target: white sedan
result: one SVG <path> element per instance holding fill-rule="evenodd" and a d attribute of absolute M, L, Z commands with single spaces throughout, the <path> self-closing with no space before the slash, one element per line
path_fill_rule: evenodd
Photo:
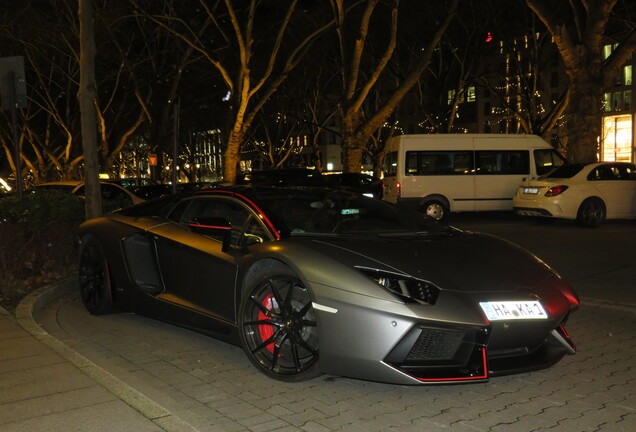
<path fill-rule="evenodd" d="M 591 227 L 597 226 L 605 219 L 636 218 L 636 164 L 615 162 L 602 162 L 587 164 L 572 164 L 561 166 L 549 174 L 536 180 L 530 180 L 522 182 L 513 199 L 513 206 L 516 214 L 526 216 L 535 216 L 542 220 L 566 219 L 575 220 L 582 226 Z"/>

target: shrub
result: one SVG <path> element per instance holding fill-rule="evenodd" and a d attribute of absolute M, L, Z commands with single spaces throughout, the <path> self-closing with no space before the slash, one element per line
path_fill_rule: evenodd
<path fill-rule="evenodd" d="M 84 219 L 85 212 L 84 207 L 84 200 L 76 195 L 67 192 L 49 191 L 40 191 L 36 193 L 27 193 L 21 198 L 13 196 L 0 199 L 0 223 L 11 222 L 16 223 L 22 228 L 32 232 L 37 230 L 49 224 L 54 221 L 62 219 L 78 222 Z"/>
<path fill-rule="evenodd" d="M 5 306 L 11 307 L 25 295 L 41 286 L 69 276 L 77 272 L 77 228 L 84 219 L 84 201 L 70 193 L 48 192 L 39 192 L 35 194 L 27 194 L 23 198 L 9 197 L 0 199 L 0 298 Z"/>

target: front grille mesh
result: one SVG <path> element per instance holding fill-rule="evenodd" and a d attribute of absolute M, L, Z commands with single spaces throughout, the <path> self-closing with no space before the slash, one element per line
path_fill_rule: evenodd
<path fill-rule="evenodd" d="M 452 360 L 461 346 L 464 339 L 464 333 L 459 331 L 422 328 L 419 337 L 406 358 L 406 361 L 420 361 L 443 360 Z"/>

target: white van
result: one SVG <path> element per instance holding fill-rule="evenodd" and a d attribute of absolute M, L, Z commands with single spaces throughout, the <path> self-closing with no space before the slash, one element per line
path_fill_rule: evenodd
<path fill-rule="evenodd" d="M 442 219 L 447 212 L 512 210 L 512 199 L 520 183 L 525 180 L 534 179 L 565 163 L 565 159 L 550 145 L 537 135 L 485 134 L 422 134 L 396 136 L 389 140 L 384 164 L 383 195 L 385 200 L 413 208 L 437 219 Z"/>

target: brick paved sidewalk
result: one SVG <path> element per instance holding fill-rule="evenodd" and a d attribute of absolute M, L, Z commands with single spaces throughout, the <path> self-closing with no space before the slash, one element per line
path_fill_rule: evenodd
<path fill-rule="evenodd" d="M 568 329 L 580 349 L 576 355 L 567 357 L 553 368 L 536 372 L 496 378 L 485 384 L 431 386 L 399 386 L 326 376 L 308 382 L 289 384 L 271 380 L 256 371 L 238 348 L 190 331 L 132 314 L 119 314 L 97 317 L 87 314 L 76 295 L 71 292 L 48 306 L 37 316 L 46 330 L 86 357 L 168 409 L 200 431 L 252 432 L 333 431 L 397 432 L 462 431 L 514 432 L 547 431 L 581 432 L 585 431 L 634 432 L 636 424 L 636 316 L 633 308 L 584 299 L 582 308 L 572 316 Z"/>
<path fill-rule="evenodd" d="M 118 379 L 51 337 L 26 316 L 21 319 L 22 326 L 5 310 L 0 307 L 0 431 L 5 432 L 71 432 L 75 431 L 88 432 L 120 432 L 124 431 L 145 432 L 166 432 L 192 431 L 191 427 L 169 412 L 122 383 Z M 17 315 L 26 313 L 22 304 Z M 32 305 L 27 300 L 26 309 Z"/>

